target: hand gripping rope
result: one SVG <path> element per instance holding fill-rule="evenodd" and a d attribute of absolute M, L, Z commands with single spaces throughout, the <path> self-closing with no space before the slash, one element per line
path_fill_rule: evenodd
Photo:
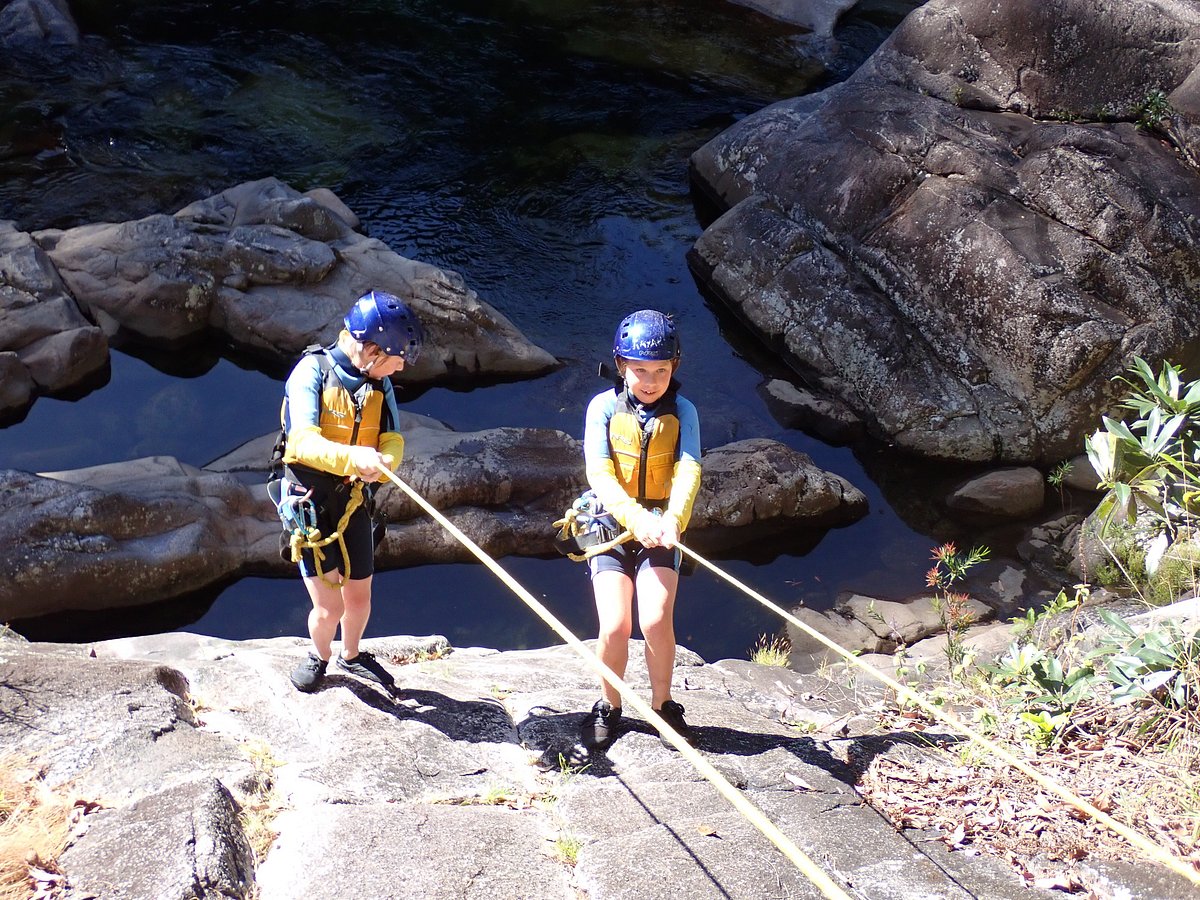
<path fill-rule="evenodd" d="M 868 664 L 752 589 L 684 545 L 676 544 L 682 552 L 824 645 L 852 664 L 920 707 L 934 719 L 962 735 L 975 745 L 991 753 L 1024 774 L 1080 811 L 1120 835 L 1153 859 L 1200 886 L 1200 873 L 1166 849 L 1126 826 L 1055 781 L 1046 777 L 1004 748 L 966 726 L 954 715 L 938 708 L 909 688 Z"/>
<path fill-rule="evenodd" d="M 740 791 L 732 785 L 619 677 L 576 637 L 542 604 L 492 558 L 411 487 L 385 467 L 382 471 L 391 481 L 467 548 L 569 645 L 583 658 L 584 662 L 608 682 L 616 686 L 622 697 L 665 737 L 698 772 L 755 827 L 782 852 L 784 856 L 830 900 L 850 900 L 850 895 L 808 857 Z"/>

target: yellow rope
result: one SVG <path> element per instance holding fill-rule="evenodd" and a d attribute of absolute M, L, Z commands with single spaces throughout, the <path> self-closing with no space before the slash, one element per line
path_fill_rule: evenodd
<path fill-rule="evenodd" d="M 329 536 L 323 538 L 319 529 L 314 527 L 306 530 L 296 529 L 292 531 L 289 541 L 292 563 L 300 563 L 303 550 L 307 549 L 312 551 L 317 576 L 328 586 L 338 588 L 351 577 L 351 562 L 344 538 L 345 529 L 350 518 L 362 502 L 363 482 L 355 481 L 345 510 L 338 522 L 335 531 Z M 343 583 L 331 582 L 322 571 L 322 563 L 325 557 L 323 547 L 337 540 L 344 564 Z"/>
<path fill-rule="evenodd" d="M 1126 826 L 1058 783 L 1047 778 L 1004 748 L 961 723 L 956 716 L 939 709 L 912 690 L 857 657 L 760 594 L 684 545 L 677 544 L 681 551 L 765 606 L 851 663 L 919 706 L 936 720 L 950 727 L 978 746 L 994 754 L 1079 810 L 1124 837 L 1151 857 L 1199 886 L 1200 874 L 1169 851 Z"/>
<path fill-rule="evenodd" d="M 633 538 L 632 531 L 626 530 L 620 534 L 608 541 L 593 546 L 588 548 L 580 554 L 567 554 L 569 559 L 579 562 L 586 561 L 594 556 L 607 552 L 617 546 Z"/>
<path fill-rule="evenodd" d="M 622 697 L 644 717 L 744 816 L 765 836 L 830 900 L 850 900 L 850 896 L 807 856 L 744 795 L 731 784 L 672 728 L 613 671 L 579 640 L 542 604 L 492 558 L 411 487 L 389 470 L 383 469 L 389 479 L 466 547 L 568 644 L 579 653 L 586 663 L 604 679 L 617 687 Z"/>
<path fill-rule="evenodd" d="M 574 561 L 581 562 L 586 561 L 595 556 L 608 551 L 633 538 L 631 530 L 626 529 L 610 540 L 587 548 L 580 553 L 566 553 L 567 557 Z M 563 517 L 551 524 L 553 528 L 559 529 L 558 538 L 564 540 L 576 534 L 576 523 L 580 512 L 571 506 L 566 512 Z"/>

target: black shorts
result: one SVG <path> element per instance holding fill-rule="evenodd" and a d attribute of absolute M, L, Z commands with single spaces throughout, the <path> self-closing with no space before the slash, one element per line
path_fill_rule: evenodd
<path fill-rule="evenodd" d="M 339 477 L 293 465 L 289 470 L 289 477 L 313 491 L 312 499 L 318 510 L 318 526 L 323 540 L 333 534 L 350 500 L 352 486 Z M 350 580 L 362 580 L 373 576 L 375 544 L 368 487 L 363 486 L 364 500 L 352 514 L 342 535 L 350 562 Z M 324 555 L 321 561 L 321 573 L 327 576 L 336 570 L 346 576 L 340 542 L 335 540 L 320 548 Z M 318 574 L 312 549 L 302 550 L 300 570 L 304 577 L 314 577 Z"/>
<path fill-rule="evenodd" d="M 682 554 L 678 549 L 661 547 L 647 548 L 635 540 L 630 540 L 604 553 L 596 555 L 588 560 L 589 570 L 591 577 L 602 571 L 620 571 L 636 582 L 637 573 L 649 568 L 666 568 L 679 572 Z"/>

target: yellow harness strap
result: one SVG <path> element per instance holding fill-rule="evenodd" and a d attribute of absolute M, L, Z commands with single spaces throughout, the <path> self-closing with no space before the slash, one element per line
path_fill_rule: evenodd
<path fill-rule="evenodd" d="M 351 563 L 343 535 L 350 518 L 362 502 L 363 482 L 355 480 L 344 512 L 337 524 L 336 529 L 329 537 L 322 537 L 320 530 L 314 527 L 306 530 L 296 529 L 292 532 L 289 543 L 293 563 L 300 563 L 303 550 L 312 550 L 316 575 L 326 584 L 334 588 L 342 586 L 328 579 L 321 569 L 325 554 L 322 548 L 336 540 L 340 549 L 344 566 L 343 582 L 351 579 Z"/>

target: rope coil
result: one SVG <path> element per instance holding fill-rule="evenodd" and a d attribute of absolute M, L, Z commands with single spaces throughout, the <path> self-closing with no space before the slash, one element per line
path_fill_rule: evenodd
<path fill-rule="evenodd" d="M 330 587 L 341 588 L 341 583 L 331 581 L 325 574 L 322 566 L 325 556 L 323 548 L 337 540 L 342 557 L 344 568 L 343 580 L 348 582 L 351 577 L 351 562 L 344 538 L 345 529 L 352 515 L 362 503 L 363 482 L 355 480 L 346 508 L 339 520 L 333 533 L 323 538 L 320 531 L 315 525 L 302 525 L 292 528 L 289 538 L 291 561 L 296 564 L 300 563 L 303 550 L 312 550 L 315 569 L 320 580 Z"/>

